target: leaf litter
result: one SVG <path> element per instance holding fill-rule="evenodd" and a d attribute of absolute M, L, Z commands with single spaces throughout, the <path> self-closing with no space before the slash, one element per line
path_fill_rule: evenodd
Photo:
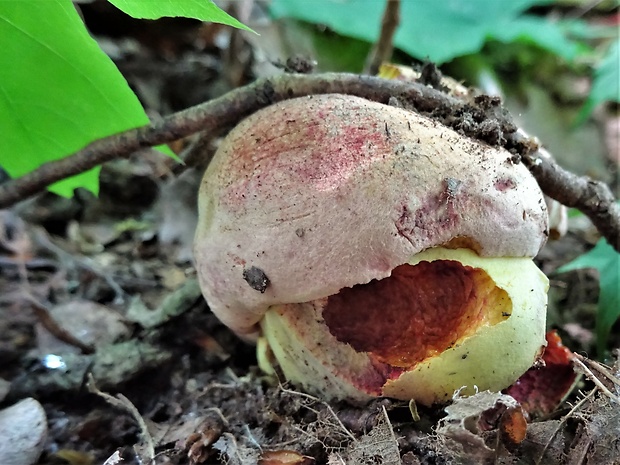
<path fill-rule="evenodd" d="M 590 371 L 578 381 L 568 401 L 529 418 L 523 436 L 520 405 L 506 393 L 481 393 L 466 399 L 456 397 L 451 406 L 412 409 L 406 404 L 382 399 L 360 406 L 325 402 L 281 385 L 258 371 L 253 348 L 243 343 L 217 321 L 200 298 L 190 264 L 195 201 L 191 194 L 200 180 L 196 173 L 177 180 L 167 160 L 137 158 L 130 163 L 118 162 L 103 169 L 100 201 L 82 192 L 71 201 L 46 194 L 15 210 L 0 212 L 0 385 L 5 386 L 4 408 L 30 396 L 41 402 L 47 416 L 48 432 L 39 465 L 109 465 L 149 463 L 172 465 L 197 464 L 401 464 L 619 464 L 620 413 L 614 396 L 618 396 L 618 366 L 601 371 L 585 359 L 581 362 Z M 119 56 L 119 66 L 157 106 L 155 112 L 193 104 L 213 96 L 204 94 L 204 89 L 228 90 L 218 57 L 207 51 L 223 28 L 191 27 L 172 49 L 161 39 L 174 30 L 173 22 L 147 31 Z M 588 240 L 574 236 L 570 252 L 550 243 L 538 264 L 547 271 L 586 247 Z M 181 103 L 171 101 L 170 88 L 178 88 L 178 76 L 201 83 L 202 94 L 189 85 Z M 562 307 L 581 308 L 597 296 L 587 291 L 578 296 L 565 292 Z M 26 296 L 41 304 L 61 331 L 48 329 Z M 592 332 L 587 319 L 572 319 L 572 334 L 564 330 L 562 336 Z M 560 289 L 585 289 L 573 275 L 557 277 Z M 236 81 L 262 67 L 248 62 L 242 73 L 235 71 Z M 578 347 L 593 348 L 586 337 Z M 155 66 L 162 71 L 156 75 L 145 71 Z M 119 24 L 108 11 L 110 25 Z M 170 61 L 171 55 L 178 59 L 178 69 Z M 186 67 L 192 59 L 201 66 Z"/>

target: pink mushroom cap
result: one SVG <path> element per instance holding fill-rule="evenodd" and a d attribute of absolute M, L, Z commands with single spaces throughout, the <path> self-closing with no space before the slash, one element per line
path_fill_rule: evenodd
<path fill-rule="evenodd" d="M 345 95 L 334 94 L 291 99 L 256 112 L 236 126 L 223 141 L 204 176 L 199 193 L 199 218 L 194 247 L 199 282 L 210 307 L 222 322 L 241 335 L 257 334 L 258 324 L 270 306 L 308 302 L 339 293 L 341 289 L 385 278 L 416 254 L 432 247 L 469 248 L 482 257 L 534 257 L 547 239 L 547 210 L 539 187 L 524 165 L 515 162 L 510 152 L 470 139 L 435 121 L 406 110 Z"/>

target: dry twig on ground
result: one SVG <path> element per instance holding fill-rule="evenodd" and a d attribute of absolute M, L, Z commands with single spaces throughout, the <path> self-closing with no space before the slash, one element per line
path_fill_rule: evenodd
<path fill-rule="evenodd" d="M 128 398 L 121 394 L 114 396 L 101 391 L 97 387 L 92 374 L 88 374 L 87 387 L 89 392 L 102 398 L 110 405 L 130 415 L 137 424 L 143 445 L 144 453 L 144 458 L 148 459 L 148 463 L 152 463 L 155 456 L 155 444 L 144 419 L 132 402 Z"/>

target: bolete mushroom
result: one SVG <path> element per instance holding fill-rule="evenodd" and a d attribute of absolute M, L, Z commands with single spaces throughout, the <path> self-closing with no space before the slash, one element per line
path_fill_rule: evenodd
<path fill-rule="evenodd" d="M 547 212 L 540 188 L 524 166 L 515 162 L 510 153 L 468 138 L 435 121 L 406 110 L 349 96 L 335 94 L 293 99 L 267 107 L 242 121 L 223 141 L 204 176 L 199 195 L 199 218 L 194 249 L 201 289 L 213 312 L 240 336 L 262 338 L 259 347 L 270 349 L 285 376 L 292 382 L 323 397 L 363 401 L 375 396 L 387 396 L 429 404 L 450 399 L 455 391 L 463 387 L 462 394 L 506 388 L 533 364 L 544 344 L 547 279 L 531 261 L 547 239 Z"/>

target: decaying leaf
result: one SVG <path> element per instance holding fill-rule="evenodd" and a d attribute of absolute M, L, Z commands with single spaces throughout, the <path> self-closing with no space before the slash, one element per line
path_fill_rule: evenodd
<path fill-rule="evenodd" d="M 504 413 L 513 409 L 521 409 L 518 403 L 512 396 L 485 391 L 470 397 L 455 397 L 453 404 L 444 409 L 448 415 L 440 422 L 437 432 L 439 436 L 444 442 L 447 448 L 452 450 L 456 454 L 467 458 L 473 463 L 482 463 L 495 455 L 495 451 L 486 444 L 481 433 L 498 427 Z"/>
<path fill-rule="evenodd" d="M 13 380 L 11 386 L 11 394 L 17 396 L 37 395 L 41 393 L 66 392 L 77 391 L 82 387 L 84 378 L 88 372 L 92 373 L 98 384 L 102 389 L 115 389 L 121 384 L 147 370 L 160 367 L 172 358 L 172 353 L 148 342 L 135 339 L 130 341 L 107 345 L 88 355 L 68 353 L 55 359 L 53 366 L 49 365 L 46 358 L 42 359 L 35 370 Z"/>
<path fill-rule="evenodd" d="M 314 459 L 291 450 L 270 450 L 262 453 L 258 462 L 258 465 L 310 465 L 314 463 Z"/>
<path fill-rule="evenodd" d="M 119 451 L 117 450 L 105 461 L 103 465 L 120 465 L 123 460 L 120 455 Z"/>
<path fill-rule="evenodd" d="M 384 406 L 383 408 L 383 418 L 370 432 L 362 436 L 359 440 L 352 442 L 343 454 L 347 464 L 368 465 L 379 463 L 383 465 L 401 465 L 398 443 Z"/>
<path fill-rule="evenodd" d="M 130 334 L 130 329 L 120 314 L 108 307 L 86 300 L 76 299 L 56 306 L 49 310 L 49 316 L 66 334 L 71 336 L 84 345 L 96 348 L 101 347 L 119 340 L 126 339 Z M 58 339 L 40 324 L 36 326 L 38 349 L 42 356 L 49 353 L 60 354 L 69 352 L 78 353 L 80 348 Z"/>
<path fill-rule="evenodd" d="M 193 306 L 200 297 L 200 289 L 196 279 L 187 279 L 184 283 L 168 295 L 156 309 L 152 310 L 147 307 L 140 297 L 136 297 L 132 300 L 127 313 L 127 319 L 137 323 L 146 328 L 151 328 L 156 327 L 181 314 Z"/>
<path fill-rule="evenodd" d="M 213 448 L 220 452 L 221 462 L 227 465 L 243 465 L 253 463 L 257 463 L 259 456 L 259 451 L 255 447 L 251 447 L 240 442 L 230 433 L 225 433 L 213 444 Z"/>

